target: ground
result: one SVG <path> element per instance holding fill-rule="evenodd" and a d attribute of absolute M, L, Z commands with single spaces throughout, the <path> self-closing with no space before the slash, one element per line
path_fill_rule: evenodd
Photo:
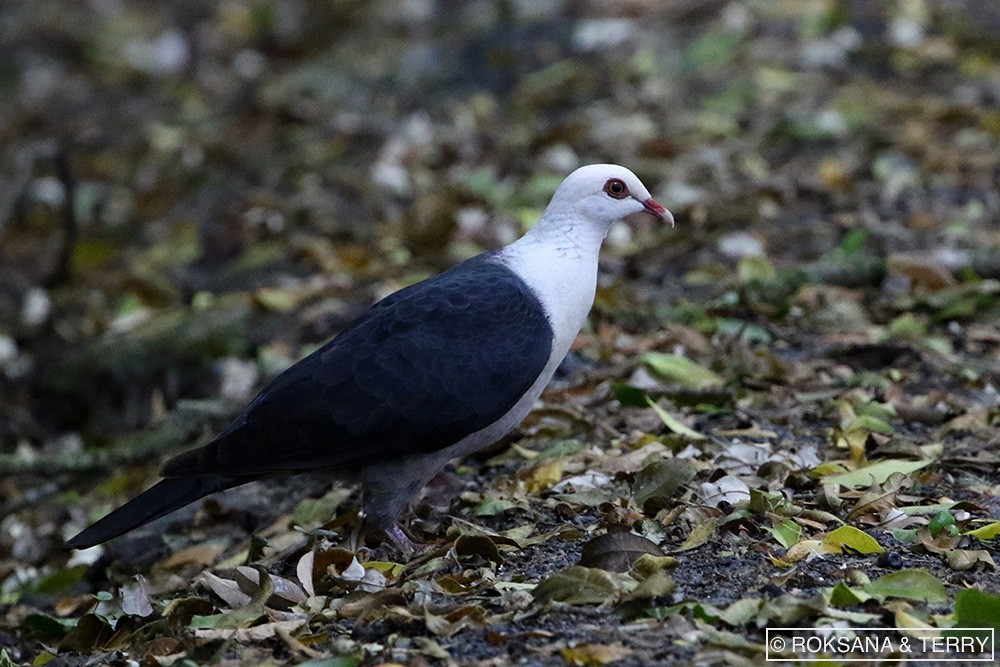
<path fill-rule="evenodd" d="M 952 627 L 1000 627 L 1000 471 L 1000 190 L 1000 9 L 965 0 L 711 2 L 343 1 L 103 2 L 11 2 L 0 9 L 0 139 L 5 147 L 0 182 L 0 665 L 380 664 L 756 664 L 766 657 L 766 627 L 863 628 L 902 643 L 959 636 Z M 491 450 L 448 467 L 413 509 L 407 530 L 424 548 L 411 560 L 357 528 L 358 490 L 320 475 L 264 480 L 193 505 L 107 545 L 75 553 L 61 547 L 65 539 L 155 481 L 163 458 L 210 439 L 268 379 L 339 331 L 377 298 L 521 234 L 537 217 L 563 176 L 578 165 L 600 160 L 630 166 L 678 220 L 674 230 L 627 223 L 614 228 L 602 256 L 600 289 L 590 320 L 542 401 L 518 430 Z"/>

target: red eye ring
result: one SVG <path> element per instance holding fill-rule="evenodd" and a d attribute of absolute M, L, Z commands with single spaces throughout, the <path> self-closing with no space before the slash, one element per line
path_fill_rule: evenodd
<path fill-rule="evenodd" d="M 613 198 L 618 199 L 624 199 L 630 195 L 627 185 L 620 179 L 616 178 L 612 178 L 607 181 L 604 186 L 604 192 Z"/>

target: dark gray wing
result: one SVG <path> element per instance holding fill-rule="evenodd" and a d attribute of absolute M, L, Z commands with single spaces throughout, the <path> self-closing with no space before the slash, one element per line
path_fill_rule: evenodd
<path fill-rule="evenodd" d="M 208 446 L 177 456 L 163 467 L 166 477 L 202 474 L 242 475 L 363 463 L 433 451 L 451 445 L 496 421 L 513 407 L 537 379 L 551 354 L 552 330 L 540 302 L 517 275 L 485 255 L 384 298 L 332 341 L 285 371 L 262 390 L 234 423 Z"/>

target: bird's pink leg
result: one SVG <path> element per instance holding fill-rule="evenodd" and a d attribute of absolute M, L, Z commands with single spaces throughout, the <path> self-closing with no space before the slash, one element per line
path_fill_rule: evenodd
<path fill-rule="evenodd" d="M 392 524 L 389 528 L 385 529 L 385 533 L 388 538 L 399 551 L 408 559 L 412 556 L 416 549 L 415 545 L 403 531 L 398 524 Z"/>

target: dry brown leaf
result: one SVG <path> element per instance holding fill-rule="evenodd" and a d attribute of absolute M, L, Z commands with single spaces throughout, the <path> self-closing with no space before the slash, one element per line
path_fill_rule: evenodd
<path fill-rule="evenodd" d="M 194 631 L 195 638 L 203 642 L 221 640 L 234 641 L 238 643 L 247 643 L 261 641 L 275 637 L 278 633 L 279 629 L 287 633 L 291 633 L 300 628 L 306 623 L 305 619 L 297 619 L 271 622 L 249 628 L 231 629 L 199 629 Z"/>
<path fill-rule="evenodd" d="M 937 290 L 957 284 L 956 280 L 949 270 L 941 263 L 929 255 L 902 253 L 896 253 L 889 256 L 886 267 L 889 273 L 905 276 L 909 279 L 914 287 L 919 287 L 929 290 Z"/>
<path fill-rule="evenodd" d="M 172 569 L 189 566 L 204 568 L 210 567 L 226 548 L 222 542 L 207 542 L 176 552 L 158 565 L 165 569 Z"/>
<path fill-rule="evenodd" d="M 627 572 L 641 556 L 646 555 L 662 557 L 666 554 L 653 542 L 646 538 L 631 532 L 609 532 L 587 542 L 582 549 L 579 565 L 594 568 L 617 572 Z"/>
<path fill-rule="evenodd" d="M 611 645 L 587 644 L 564 648 L 560 652 L 567 664 L 585 667 L 598 667 L 621 660 L 632 654 L 632 649 L 626 648 L 621 643 L 609 644 Z"/>

